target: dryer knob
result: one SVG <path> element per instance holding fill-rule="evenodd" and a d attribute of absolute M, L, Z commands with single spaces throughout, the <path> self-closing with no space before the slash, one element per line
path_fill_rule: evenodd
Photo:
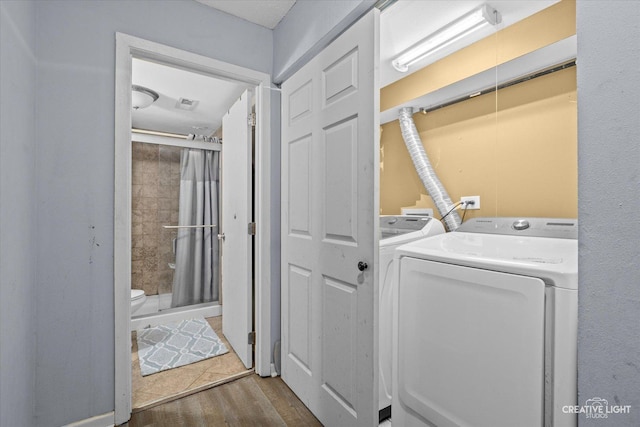
<path fill-rule="evenodd" d="M 525 230 L 529 228 L 530 227 L 530 223 L 526 220 L 518 220 L 514 222 L 512 226 L 514 230 Z"/>

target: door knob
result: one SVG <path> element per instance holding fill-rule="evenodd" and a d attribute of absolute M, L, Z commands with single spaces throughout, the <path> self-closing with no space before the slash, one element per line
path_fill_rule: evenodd
<path fill-rule="evenodd" d="M 218 240 L 220 240 L 224 241 L 225 239 L 225 235 L 223 232 L 222 234 L 218 234 Z"/>
<path fill-rule="evenodd" d="M 359 263 L 358 261 L 357 267 L 359 271 L 363 271 L 367 269 L 368 268 L 368 264 L 366 262 L 360 261 Z"/>

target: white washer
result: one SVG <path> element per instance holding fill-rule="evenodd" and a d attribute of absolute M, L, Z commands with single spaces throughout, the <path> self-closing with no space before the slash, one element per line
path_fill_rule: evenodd
<path fill-rule="evenodd" d="M 394 298 L 395 312 L 393 358 L 393 424 L 403 426 L 482 426 L 493 427 L 534 426 L 561 427 L 577 425 L 577 415 L 563 413 L 562 406 L 577 405 L 577 385 L 577 221 L 564 219 L 480 218 L 469 220 L 454 232 L 407 244 L 397 249 L 398 288 Z"/>
<path fill-rule="evenodd" d="M 380 226 L 379 281 L 380 302 L 379 307 L 379 372 L 380 376 L 379 387 L 379 407 L 381 420 L 389 417 L 391 401 L 391 363 L 392 323 L 393 319 L 392 312 L 392 303 L 393 289 L 395 285 L 394 262 L 394 253 L 396 248 L 401 245 L 430 236 L 445 233 L 444 228 L 440 222 L 430 217 L 420 216 L 380 216 Z"/>

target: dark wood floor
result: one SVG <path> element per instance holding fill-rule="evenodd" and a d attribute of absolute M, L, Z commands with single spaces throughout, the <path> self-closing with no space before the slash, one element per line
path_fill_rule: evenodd
<path fill-rule="evenodd" d="M 323 426 L 286 385 L 280 378 L 262 378 L 257 375 L 251 375 L 232 382 L 133 414 L 131 420 L 122 426 L 129 427 L 175 427 L 180 426 L 191 427 L 204 426 Z"/>

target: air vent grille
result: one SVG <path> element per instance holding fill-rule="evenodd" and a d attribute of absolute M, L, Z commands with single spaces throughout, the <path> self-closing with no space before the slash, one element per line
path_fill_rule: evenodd
<path fill-rule="evenodd" d="M 191 99 L 183 98 L 179 98 L 176 104 L 176 108 L 189 111 L 193 111 L 197 106 L 199 102 L 200 101 Z"/>

